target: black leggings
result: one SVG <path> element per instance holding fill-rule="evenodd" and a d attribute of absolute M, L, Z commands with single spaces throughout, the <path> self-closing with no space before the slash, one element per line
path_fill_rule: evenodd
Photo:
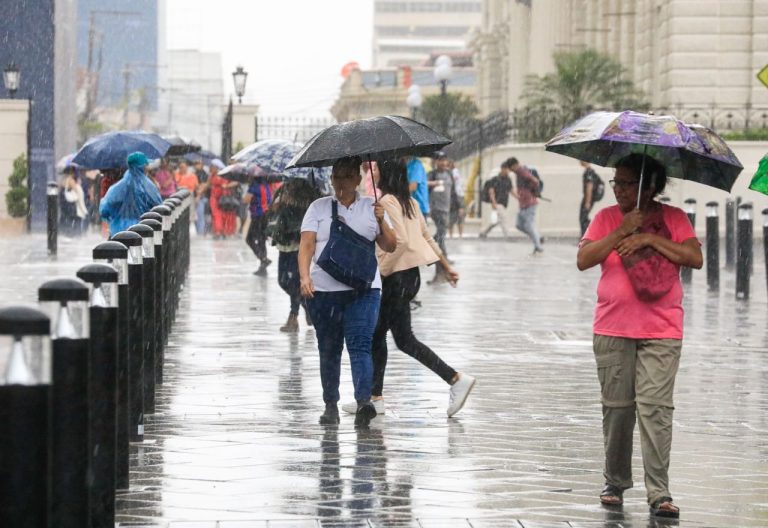
<path fill-rule="evenodd" d="M 300 281 L 298 265 L 298 251 L 290 252 L 286 252 L 280 251 L 278 261 L 278 285 L 290 296 L 290 315 L 298 315 L 300 306 L 303 302 L 300 293 Z"/>
<path fill-rule="evenodd" d="M 388 355 L 386 338 L 387 332 L 391 331 L 396 344 L 399 349 L 420 362 L 449 384 L 457 373 L 428 347 L 416 339 L 412 331 L 410 301 L 414 299 L 420 288 L 420 278 L 419 267 L 394 273 L 383 279 L 381 303 L 377 327 L 374 333 L 372 351 L 374 370 L 372 396 L 381 396 L 383 391 L 383 383 Z"/>

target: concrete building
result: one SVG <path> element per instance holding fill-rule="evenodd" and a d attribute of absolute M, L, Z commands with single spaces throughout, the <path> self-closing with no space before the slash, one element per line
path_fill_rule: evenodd
<path fill-rule="evenodd" d="M 197 140 L 205 149 L 219 152 L 221 145 L 221 126 L 223 117 L 225 100 L 224 95 L 222 59 L 220 53 L 173 49 L 166 52 L 167 62 L 165 86 L 161 89 L 159 111 L 156 122 L 156 127 L 160 133 L 177 134 Z"/>
<path fill-rule="evenodd" d="M 553 52 L 591 48 L 613 56 L 623 64 L 638 87 L 645 92 L 654 108 L 665 109 L 682 117 L 721 127 L 742 126 L 747 121 L 757 126 L 764 126 L 768 117 L 768 91 L 755 77 L 758 71 L 768 63 L 768 0 L 483 0 L 482 30 L 473 41 L 479 75 L 478 102 L 483 114 L 519 107 L 526 75 L 540 75 L 553 70 Z"/>
<path fill-rule="evenodd" d="M 338 122 L 383 115 L 410 115 L 410 110 L 406 104 L 408 89 L 412 84 L 419 85 L 423 97 L 440 94 L 440 86 L 435 80 L 432 67 L 407 67 L 371 70 L 353 70 L 343 84 L 338 97 L 331 109 L 331 113 Z M 448 85 L 448 91 L 463 93 L 474 99 L 476 94 L 476 75 L 474 67 L 454 67 L 452 77 Z"/>
<path fill-rule="evenodd" d="M 3 15 L 0 19 L 0 71 L 13 62 L 18 66 L 21 76 L 16 98 L 25 101 L 25 105 L 0 105 L 0 119 L 16 139 L 0 142 L 0 191 L 5 189 L 12 162 L 19 154 L 27 153 L 30 164 L 29 185 L 32 229 L 41 229 L 45 227 L 46 211 L 45 184 L 55 178 L 54 168 L 56 159 L 74 149 L 76 134 L 75 96 L 74 92 L 75 74 L 75 0 L 3 0 Z M 26 137 L 27 131 L 20 132 L 18 128 L 22 122 L 26 127 L 27 119 L 29 123 L 27 148 L 19 149 L 18 137 L 22 133 Z M 18 112 L 27 110 L 27 101 L 32 103 L 28 118 L 19 117 Z M 0 85 L 0 98 L 9 97 L 4 87 Z M 4 191 L 0 199 L 4 201 Z M 0 212 L 4 214 L 4 205 Z"/>
<path fill-rule="evenodd" d="M 158 70 L 164 66 L 159 60 L 159 44 L 163 39 L 164 26 L 160 22 L 164 1 L 152 0 L 77 0 L 77 64 L 79 71 L 80 89 L 88 93 L 92 100 L 86 102 L 95 107 L 123 107 L 135 92 L 139 91 L 148 110 L 155 110 L 157 106 Z M 82 104 L 86 104 L 85 96 Z"/>
<path fill-rule="evenodd" d="M 442 53 L 463 51 L 471 34 L 481 26 L 481 0 L 447 0 L 439 1 L 417 0 L 374 0 L 373 68 L 397 67 L 404 65 L 418 65 L 433 52 Z"/>

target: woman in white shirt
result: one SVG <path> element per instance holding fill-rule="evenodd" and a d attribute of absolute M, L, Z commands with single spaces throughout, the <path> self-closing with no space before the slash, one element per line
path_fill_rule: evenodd
<path fill-rule="evenodd" d="M 377 412 L 370 400 L 372 375 L 371 344 L 378 317 L 381 287 L 381 279 L 377 268 L 370 290 L 356 290 L 332 277 L 316 264 L 329 239 L 332 219 L 332 205 L 336 202 L 340 219 L 358 234 L 378 244 L 381 249 L 391 252 L 396 249 L 397 241 L 395 233 L 386 220 L 384 208 L 370 197 L 362 197 L 355 191 L 361 182 L 360 167 L 363 161 L 358 157 L 341 159 L 334 164 L 331 179 L 334 190 L 334 196 L 320 198 L 311 204 L 302 222 L 299 255 L 299 270 L 302 294 L 306 299 L 317 335 L 325 410 L 320 419 L 321 424 L 339 424 L 338 402 L 341 355 L 345 341 L 349 354 L 357 405 L 355 427 L 366 427 Z"/>
<path fill-rule="evenodd" d="M 374 334 L 372 352 L 374 366 L 372 400 L 377 413 L 384 414 L 383 384 L 388 352 L 386 337 L 390 330 L 398 348 L 424 365 L 450 385 L 447 413 L 449 417 L 455 415 L 462 407 L 475 383 L 474 377 L 458 372 L 448 365 L 433 351 L 415 337 L 412 329 L 410 304 L 420 289 L 420 266 L 439 262 L 444 267 L 446 279 L 455 287 L 459 277 L 427 230 L 426 223 L 417 203 L 410 195 L 406 165 L 402 160 L 389 160 L 379 164 L 380 175 L 379 186 L 384 194 L 380 201 L 393 225 L 397 238 L 397 249 L 389 254 L 378 250 L 379 266 L 383 279 L 381 304 L 377 326 Z M 343 410 L 354 413 L 354 406 L 343 405 Z"/>

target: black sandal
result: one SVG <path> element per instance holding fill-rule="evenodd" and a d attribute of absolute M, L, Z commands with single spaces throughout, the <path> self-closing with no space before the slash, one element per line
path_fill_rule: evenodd
<path fill-rule="evenodd" d="M 650 511 L 652 515 L 659 517 L 679 519 L 680 510 L 674 503 L 672 498 L 664 496 L 660 498 L 650 505 Z M 664 504 L 669 504 L 674 510 L 660 508 Z"/>
<path fill-rule="evenodd" d="M 619 506 L 623 505 L 623 489 L 617 486 L 610 484 L 606 484 L 600 495 L 600 501 L 603 505 L 610 506 Z M 618 501 L 609 500 L 612 496 L 618 499 Z"/>

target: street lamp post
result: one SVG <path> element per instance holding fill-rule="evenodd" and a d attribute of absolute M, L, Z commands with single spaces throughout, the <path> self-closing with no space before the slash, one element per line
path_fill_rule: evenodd
<path fill-rule="evenodd" d="M 434 76 L 440 85 L 441 89 L 441 96 L 445 96 L 447 91 L 447 85 L 452 76 L 452 59 L 447 55 L 440 55 L 436 60 L 434 70 Z"/>
<path fill-rule="evenodd" d="M 237 66 L 235 71 L 232 74 L 235 88 L 235 92 L 238 97 L 239 104 L 242 104 L 242 97 L 245 92 L 245 87 L 248 74 L 242 66 Z"/>
<path fill-rule="evenodd" d="M 11 99 L 13 99 L 17 90 L 18 90 L 20 82 L 20 71 L 18 67 L 15 63 L 11 62 L 3 71 L 3 79 L 5 87 L 8 92 Z"/>
<path fill-rule="evenodd" d="M 418 110 L 422 104 L 423 98 L 419 86 L 414 84 L 408 88 L 408 93 L 406 99 L 406 105 L 410 108 L 411 114 L 411 118 L 415 120 L 416 119 Z"/>

